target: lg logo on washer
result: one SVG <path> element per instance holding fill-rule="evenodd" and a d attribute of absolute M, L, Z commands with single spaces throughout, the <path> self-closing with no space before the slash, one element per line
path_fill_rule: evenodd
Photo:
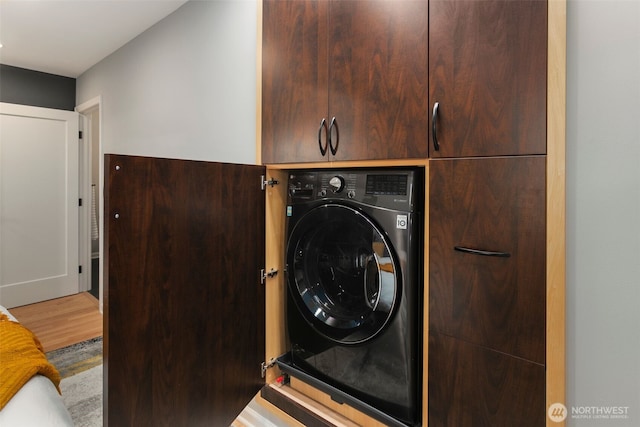
<path fill-rule="evenodd" d="M 402 215 L 398 214 L 396 220 L 396 228 L 399 229 L 407 229 L 408 223 L 408 216 L 406 215 Z"/>

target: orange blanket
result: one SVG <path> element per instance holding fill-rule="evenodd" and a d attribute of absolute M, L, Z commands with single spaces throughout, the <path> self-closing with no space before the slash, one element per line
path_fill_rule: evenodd
<path fill-rule="evenodd" d="M 8 402 L 33 375 L 40 374 L 46 376 L 53 382 L 59 392 L 60 375 L 54 366 L 49 363 L 43 351 L 42 346 L 36 336 L 28 329 L 16 322 L 10 321 L 5 314 L 0 313 L 0 411 Z"/>

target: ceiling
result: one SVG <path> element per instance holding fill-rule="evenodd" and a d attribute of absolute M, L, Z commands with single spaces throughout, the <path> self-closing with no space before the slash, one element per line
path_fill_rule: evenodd
<path fill-rule="evenodd" d="M 43 72 L 75 78 L 184 4 L 188 0 L 0 0 L 0 42 L 3 46 L 0 50 L 0 63 Z"/>

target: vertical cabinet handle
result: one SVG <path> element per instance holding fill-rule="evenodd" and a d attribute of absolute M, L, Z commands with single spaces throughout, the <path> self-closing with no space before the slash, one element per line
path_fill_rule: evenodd
<path fill-rule="evenodd" d="M 326 131 L 324 132 L 328 139 L 330 137 L 328 134 L 326 120 L 325 118 L 322 118 L 319 129 L 318 130 L 318 142 L 320 151 L 322 156 L 325 156 L 327 151 L 328 143 L 327 141 L 323 147 L 322 140 L 322 130 Z"/>
<path fill-rule="evenodd" d="M 433 107 L 432 120 L 432 136 L 434 148 L 435 151 L 439 151 L 440 146 L 439 145 L 437 137 L 437 122 L 439 106 L 439 102 L 435 102 Z"/>
<path fill-rule="evenodd" d="M 328 141 L 329 147 L 331 151 L 331 154 L 335 156 L 336 155 L 339 143 L 339 132 L 338 125 L 336 119 L 336 117 L 333 117 L 330 123 L 329 129 L 328 132 Z M 332 135 L 333 137 L 333 129 L 335 129 L 336 138 L 335 139 L 335 145 L 334 147 Z"/>

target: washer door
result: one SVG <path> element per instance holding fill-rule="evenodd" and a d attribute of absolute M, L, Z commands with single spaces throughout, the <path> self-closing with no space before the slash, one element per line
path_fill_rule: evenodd
<path fill-rule="evenodd" d="M 287 261 L 290 293 L 300 311 L 314 329 L 331 340 L 347 344 L 359 343 L 375 337 L 385 326 L 393 314 L 394 308 L 400 297 L 400 271 L 394 254 L 385 235 L 373 221 L 355 209 L 344 205 L 328 204 L 313 209 L 300 218 L 291 233 L 287 247 Z"/>

